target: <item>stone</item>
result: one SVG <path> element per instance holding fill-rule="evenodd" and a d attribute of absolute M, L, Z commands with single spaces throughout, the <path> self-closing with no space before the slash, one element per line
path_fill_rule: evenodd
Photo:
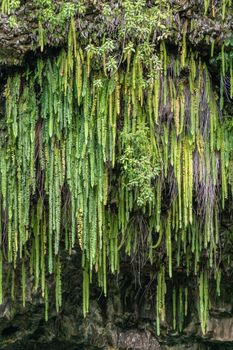
<path fill-rule="evenodd" d="M 207 333 L 211 335 L 210 336 L 212 341 L 229 342 L 233 342 L 233 317 L 228 317 L 230 318 L 220 318 L 222 319 L 211 318 L 208 323 Z"/>
<path fill-rule="evenodd" d="M 152 337 L 150 333 L 148 332 L 144 332 L 136 330 L 138 329 L 133 329 L 135 330 L 121 331 L 119 332 L 118 337 L 118 348 L 122 349 L 135 350 L 159 350 L 161 349 L 159 344 L 156 338 Z"/>

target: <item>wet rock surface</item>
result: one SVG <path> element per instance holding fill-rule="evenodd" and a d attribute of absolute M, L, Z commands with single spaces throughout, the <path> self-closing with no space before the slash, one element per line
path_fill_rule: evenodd
<path fill-rule="evenodd" d="M 69 261 L 63 275 L 63 306 L 58 315 L 53 304 L 49 304 L 49 320 L 45 323 L 43 301 L 38 292 L 32 296 L 28 295 L 25 309 L 19 302 L 13 303 L 7 299 L 0 309 L 0 349 L 11 350 L 96 350 L 100 349 L 107 350 L 134 350 L 214 350 L 233 349 L 233 330 L 232 297 L 227 288 L 219 300 L 213 300 L 208 327 L 207 334 L 203 337 L 198 317 L 198 310 L 194 307 L 191 311 L 190 316 L 185 322 L 185 326 L 182 333 L 174 332 L 171 328 L 171 323 L 167 314 L 168 320 L 161 325 L 161 334 L 158 338 L 156 334 L 155 311 L 155 296 L 153 288 L 148 286 L 148 276 L 141 279 L 141 286 L 134 283 L 136 277 L 130 272 L 123 272 L 117 277 L 109 277 L 108 294 L 106 299 L 94 281 L 91 290 L 90 312 L 84 320 L 82 313 L 82 272 L 74 268 L 78 261 Z M 51 284 L 51 294 L 53 289 Z"/>

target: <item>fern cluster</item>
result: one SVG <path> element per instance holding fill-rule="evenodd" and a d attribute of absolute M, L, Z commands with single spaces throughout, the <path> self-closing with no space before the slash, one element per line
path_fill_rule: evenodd
<path fill-rule="evenodd" d="M 160 334 L 160 322 L 166 319 L 166 307 L 167 283 L 174 281 L 173 297 L 173 327 L 182 330 L 187 312 L 190 280 L 199 294 L 198 303 L 202 331 L 206 331 L 209 305 L 208 284 L 211 278 L 216 280 L 216 290 L 219 295 L 221 274 L 219 267 L 218 254 L 221 242 L 219 234 L 220 216 L 227 199 L 232 198 L 232 185 L 233 137 L 228 121 L 220 117 L 220 102 L 216 99 L 208 69 L 198 56 L 187 49 L 184 35 L 183 51 L 176 58 L 170 53 L 163 41 L 157 52 L 162 69 L 155 73 L 153 65 L 144 64 L 143 59 L 138 50 L 125 54 L 123 65 L 109 76 L 105 67 L 95 68 L 95 55 L 90 51 L 83 51 L 77 40 L 74 24 L 71 20 L 67 50 L 61 50 L 58 56 L 37 61 L 36 68 L 9 76 L 5 88 L 5 114 L 0 136 L 0 209 L 2 234 L 0 256 L 0 301 L 9 296 L 6 281 L 11 280 L 11 298 L 15 297 L 16 272 L 20 265 L 22 303 L 26 303 L 29 276 L 33 276 L 33 288 L 40 291 L 45 301 L 45 318 L 48 319 L 50 294 L 49 285 L 50 275 L 54 276 L 56 308 L 58 312 L 62 303 L 62 257 L 65 250 L 71 255 L 74 248 L 80 249 L 82 255 L 83 283 L 83 314 L 87 314 L 89 307 L 89 290 L 93 277 L 93 272 L 97 274 L 99 285 L 107 294 L 107 272 L 118 273 L 122 255 L 129 255 L 138 264 L 152 264 L 157 270 L 156 305 L 157 333 Z M 173 278 L 174 271 L 180 266 L 186 271 L 187 284 L 177 287 Z"/>

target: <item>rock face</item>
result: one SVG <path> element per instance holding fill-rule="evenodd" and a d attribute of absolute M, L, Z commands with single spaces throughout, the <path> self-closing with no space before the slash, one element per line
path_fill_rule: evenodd
<path fill-rule="evenodd" d="M 220 319 L 212 318 L 209 320 L 208 329 L 208 333 L 210 333 L 211 337 L 218 341 L 223 342 L 233 342 L 233 317 L 229 317 L 231 318 L 226 318 Z"/>
<path fill-rule="evenodd" d="M 49 306 L 49 320 L 45 323 L 44 316 L 44 306 L 38 290 L 33 296 L 28 294 L 25 309 L 18 302 L 14 303 L 5 297 L 4 304 L 0 306 L 0 349 L 11 350 L 96 350 L 100 349 L 107 350 L 216 350 L 233 349 L 233 308 L 232 281 L 222 282 L 228 291 L 217 300 L 213 298 L 206 335 L 202 334 L 198 315 L 198 311 L 194 301 L 181 333 L 171 330 L 171 315 L 167 315 L 167 321 L 162 324 L 160 337 L 156 333 L 155 294 L 153 283 L 151 284 L 148 271 L 142 274 L 140 283 L 135 284 L 135 277 L 132 271 L 126 271 L 122 270 L 119 277 L 108 277 L 108 297 L 104 297 L 102 292 L 94 281 L 91 289 L 90 312 L 84 320 L 82 309 L 82 272 L 76 268 L 81 265 L 74 256 L 67 264 L 63 271 L 63 301 L 61 310 L 57 315 L 53 301 Z M 36 35 L 37 25 L 33 8 L 28 3 L 18 12 L 19 21 L 17 27 L 11 29 L 6 15 L 0 15 L 0 56 L 3 66 L 23 64 L 25 57 L 39 47 Z M 182 40 L 182 28 L 187 19 L 193 17 L 195 21 L 195 28 L 192 32 L 187 34 L 190 43 L 198 47 L 208 46 L 205 42 L 205 33 L 215 33 L 219 38 L 215 46 L 220 47 L 223 39 L 231 35 L 233 22 L 230 13 L 223 23 L 216 19 L 212 21 L 205 16 L 199 16 L 198 9 L 194 1 L 190 1 L 191 10 L 184 5 L 189 1 L 171 1 L 177 8 L 173 29 L 178 41 Z M 99 29 L 99 33 L 103 34 L 101 15 L 89 13 L 90 19 L 77 19 L 83 31 L 89 27 L 90 31 Z M 64 44 L 67 32 L 62 35 L 49 37 L 48 42 L 52 48 Z M 50 296 L 54 294 L 54 287 L 51 282 Z M 126 262 L 127 270 L 130 270 L 130 264 Z M 34 281 L 27 280 L 28 284 Z M 206 53 L 207 49 L 202 51 Z"/>
<path fill-rule="evenodd" d="M 160 349 L 160 346 L 157 340 L 152 336 L 150 332 L 147 332 L 139 331 L 136 329 L 131 329 L 133 330 L 124 331 L 120 331 L 118 334 L 118 340 L 117 344 L 118 348 L 129 349 L 141 349 L 156 350 Z"/>
<path fill-rule="evenodd" d="M 134 284 L 135 276 L 128 272 L 122 272 L 117 279 L 113 277 L 109 279 L 108 297 L 106 299 L 93 281 L 91 292 L 90 312 L 85 320 L 82 315 L 82 272 L 75 269 L 77 262 L 75 258 L 68 262 L 63 277 L 63 307 L 60 313 L 56 314 L 54 305 L 49 305 L 49 319 L 47 324 L 44 320 L 44 308 L 39 293 L 32 296 L 28 295 L 25 309 L 18 303 L 7 301 L 0 307 L 0 349 L 11 350 L 75 350 L 79 349 L 94 350 L 100 349 L 109 350 L 187 350 L 222 350 L 233 348 L 233 330 L 232 297 L 228 291 L 220 297 L 221 301 L 213 300 L 207 332 L 205 336 L 201 333 L 201 328 L 198 319 L 197 311 L 194 307 L 191 313 L 191 317 L 185 321 L 185 327 L 182 333 L 172 331 L 169 320 L 162 325 L 160 338 L 156 336 L 154 294 L 153 288 L 149 287 L 146 278 L 141 280 L 141 286 Z"/>

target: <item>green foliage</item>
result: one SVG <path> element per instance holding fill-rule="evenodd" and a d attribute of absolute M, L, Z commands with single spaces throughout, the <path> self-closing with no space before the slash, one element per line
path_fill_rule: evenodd
<path fill-rule="evenodd" d="M 207 271 L 203 272 L 201 272 L 199 282 L 199 311 L 201 324 L 202 332 L 205 334 L 207 326 L 208 317 L 209 303 L 208 284 L 208 280 Z"/>
<path fill-rule="evenodd" d="M 121 133 L 122 151 L 122 155 L 119 160 L 121 167 L 121 172 L 123 179 L 123 185 L 126 186 L 127 191 L 132 191 L 131 190 L 135 192 L 136 202 L 139 207 L 143 207 L 148 203 L 152 202 L 153 198 L 153 187 L 152 182 L 159 174 L 161 167 L 159 160 L 152 162 L 152 158 L 150 145 L 150 141 L 148 136 L 149 132 L 148 128 L 142 127 L 133 133 L 129 133 L 125 131 Z"/>
<path fill-rule="evenodd" d="M 4 13 L 9 14 L 10 12 L 10 0 L 3 0 L 1 4 L 2 5 L 1 8 L 2 13 L 6 14 Z"/>
<path fill-rule="evenodd" d="M 232 84 L 233 84 L 232 77 L 232 72 L 233 52 L 233 38 L 232 36 L 228 38 L 227 38 L 222 45 L 221 50 L 221 52 L 216 55 L 211 55 L 210 64 L 214 66 L 215 67 L 219 67 L 220 65 L 220 73 L 222 77 L 221 80 L 220 86 L 220 90 L 223 91 L 224 87 L 223 86 L 224 82 L 223 81 L 226 75 L 230 76 L 230 96 L 232 99 L 232 93 L 233 89 Z"/>
<path fill-rule="evenodd" d="M 156 299 L 156 316 L 157 334 L 159 337 L 160 333 L 160 321 L 165 321 L 165 298 L 167 290 L 167 288 L 165 278 L 165 270 L 164 266 L 161 266 L 157 276 L 157 280 Z"/>
<path fill-rule="evenodd" d="M 2 0 L 1 3 L 1 9 L 2 13 L 7 14 L 9 15 L 11 12 L 15 12 L 20 6 L 20 0 Z"/>
<path fill-rule="evenodd" d="M 17 25 L 17 17 L 14 15 L 12 15 L 10 16 L 8 22 L 9 20 L 9 24 L 12 29 L 17 27 L 18 23 Z"/>
<path fill-rule="evenodd" d="M 83 50 L 77 37 L 74 18 L 72 17 L 68 33 L 67 47 L 55 57 L 39 59 L 34 67 L 8 76 L 5 89 L 5 114 L 1 122 L 0 145 L 0 199 L 1 229 L 5 234 L 0 247 L 0 275 L 2 279 L 0 294 L 0 301 L 6 295 L 4 269 L 7 263 L 11 274 L 11 295 L 13 300 L 17 294 L 17 268 L 21 269 L 20 280 L 23 304 L 27 301 L 27 278 L 31 277 L 34 282 L 33 288 L 40 291 L 45 301 L 45 318 L 48 319 L 49 291 L 51 274 L 54 278 L 56 311 L 59 311 L 62 303 L 62 274 L 64 249 L 70 255 L 74 248 L 79 249 L 82 256 L 83 282 L 83 315 L 88 314 L 90 289 L 94 271 L 106 296 L 107 290 L 108 268 L 113 273 L 119 272 L 122 256 L 128 254 L 138 270 L 147 264 L 151 264 L 157 276 L 156 295 L 157 334 L 160 334 L 160 324 L 166 317 L 167 284 L 171 283 L 174 287 L 172 294 L 173 304 L 173 328 L 182 331 L 187 313 L 189 280 L 199 294 L 198 301 L 202 331 L 206 331 L 209 306 L 209 280 L 215 277 L 217 294 L 220 294 L 220 283 L 219 252 L 222 246 L 219 233 L 220 219 L 227 201 L 232 199 L 233 182 L 232 169 L 233 156 L 232 117 L 219 115 L 220 103 L 212 87 L 210 75 L 206 66 L 197 55 L 189 51 L 184 38 L 182 53 L 174 58 L 163 41 L 159 48 L 151 47 L 147 41 L 136 45 L 130 42 L 124 47 L 121 61 L 115 62 L 115 42 L 108 38 L 98 47 L 91 43 Z M 187 283 L 177 288 L 174 278 L 174 271 L 181 268 L 186 272 Z M 144 1 L 130 5 L 129 11 L 135 11 L 139 23 Z M 44 47 L 44 33 L 41 21 L 41 47 Z M 228 73 L 228 62 L 225 56 L 224 70 Z M 50 6 L 50 2 L 41 2 L 41 6 Z M 185 80 L 183 75 L 185 67 L 191 67 L 186 72 Z M 133 23 L 129 22 L 129 28 L 133 31 Z"/>
<path fill-rule="evenodd" d="M 166 30 L 166 20 L 171 14 L 169 2 L 166 0 L 159 1 L 155 1 L 154 7 L 148 8 L 145 0 L 138 0 L 134 1 L 130 0 L 124 0 L 122 4 L 123 5 L 124 27 L 121 28 L 120 35 L 133 37 L 143 41 L 151 35 L 154 29 L 158 31 L 162 30 L 164 32 L 160 39 L 165 38 L 169 35 L 169 30 Z"/>

